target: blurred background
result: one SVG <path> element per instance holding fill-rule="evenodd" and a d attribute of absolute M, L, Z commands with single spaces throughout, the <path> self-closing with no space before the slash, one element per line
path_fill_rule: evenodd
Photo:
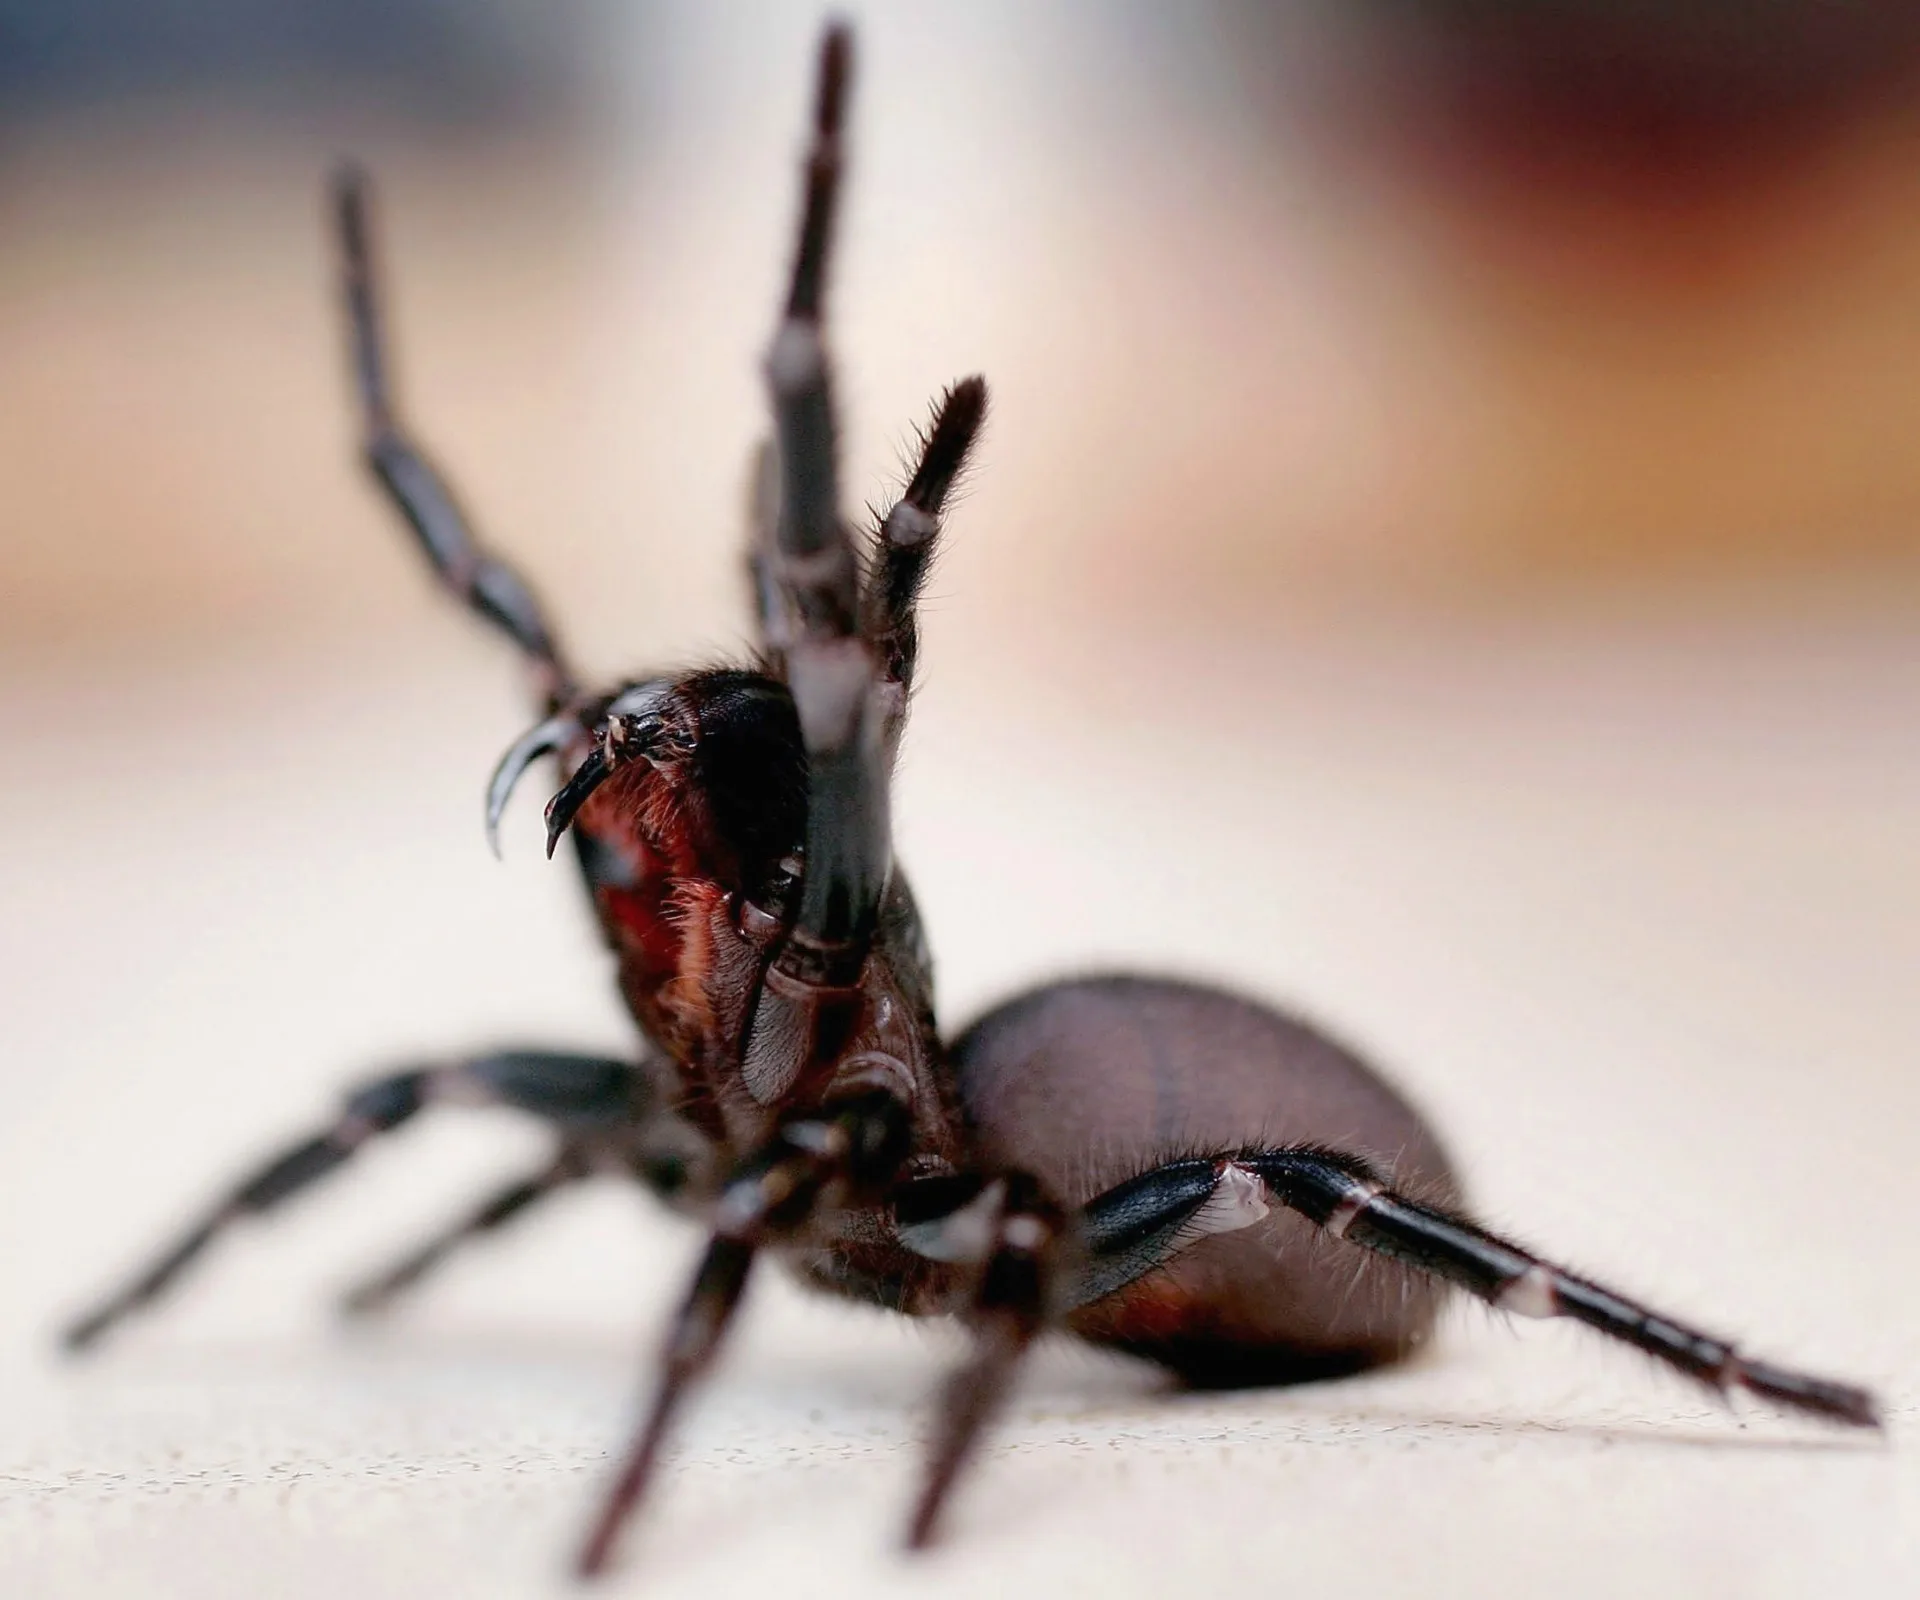
<path fill-rule="evenodd" d="M 843 6 L 861 29 L 853 166 L 832 293 L 848 485 L 882 502 L 940 385 L 984 370 L 995 411 L 930 596 L 925 676 L 896 810 L 954 1022 L 1028 980 L 1100 962 L 1171 966 L 1297 1004 L 1373 1051 L 1449 1134 L 1488 1215 L 1792 1357 L 1914 1392 L 1913 1248 L 1899 1229 L 1844 1228 L 1795 1171 L 1844 1172 L 1850 1218 L 1912 1214 L 1920 765 L 1920 11 L 1901 0 L 1458 0 L 874 3 Z M 153 1573 L 218 1544 L 239 1594 L 297 1550 L 314 1593 L 418 1593 L 423 1571 L 511 1593 L 569 1536 L 687 1243 L 620 1195 L 589 1196 L 447 1274 L 393 1343 L 340 1345 L 324 1326 L 325 1291 L 538 1145 L 505 1122 L 437 1125 L 224 1259 L 110 1364 L 50 1381 L 47 1329 L 245 1154 L 317 1115 L 342 1083 L 390 1061 L 510 1037 L 619 1048 L 628 1036 L 567 874 L 540 861 L 531 784 L 492 864 L 477 821 L 485 773 L 527 713 L 514 662 L 438 596 L 358 467 L 321 192 L 347 153 L 374 170 L 403 406 L 494 542 L 534 578 L 588 669 L 606 676 L 740 649 L 743 469 L 763 416 L 757 363 L 787 258 L 815 8 L 634 0 L 0 0 L 0 1191 L 0 1331 L 22 1493 L 0 1506 L 0 1570 L 16 1593 L 159 1593 Z M 1451 1465 L 1452 1498 L 1408 1484 L 1410 1538 L 1359 1571 L 1432 1590 L 1434 1552 L 1505 1550 L 1516 1591 L 1665 1571 L 1710 1559 L 1728 1594 L 1789 1593 L 1847 1571 L 1882 1593 L 1901 1496 L 1884 1460 L 1654 1449 L 1634 1427 L 1696 1400 L 1552 1328 L 1509 1340 L 1475 1321 L 1446 1358 L 1400 1377 L 1284 1398 L 1162 1409 L 1077 1369 L 1040 1385 L 977 1507 L 1047 1506 L 933 1584 L 1039 1579 L 1101 1540 L 1127 1583 L 1171 1582 L 1273 1543 L 1296 1573 L 1356 1571 L 1326 1461 L 1381 1475 Z M 930 1361 L 892 1328 L 775 1292 L 687 1459 L 741 1468 L 815 1461 L 825 1389 L 837 1461 L 716 1555 L 715 1518 L 766 1487 L 697 1473 L 665 1589 L 739 1578 L 833 1532 L 870 1557 L 903 1489 Z M 1300 1507 L 1299 1525 L 1253 1510 L 1221 1546 L 1180 1497 Z M 1102 1478 L 1109 1435 L 1167 1474 Z M 370 1512 L 367 1485 L 404 1459 L 409 1487 Z M 829 1564 L 837 1596 L 890 1575 Z"/>

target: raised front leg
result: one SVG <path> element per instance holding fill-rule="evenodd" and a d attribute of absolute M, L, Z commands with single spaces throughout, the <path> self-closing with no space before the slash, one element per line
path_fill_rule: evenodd
<path fill-rule="evenodd" d="M 553 710 L 574 696 L 574 681 L 532 591 L 514 570 L 481 549 L 452 491 L 405 432 L 395 414 L 377 292 L 368 179 L 356 168 L 348 167 L 335 176 L 334 211 L 364 433 L 363 450 L 367 464 L 413 532 L 443 585 L 471 610 L 508 636 L 531 662 L 543 701 Z"/>
<path fill-rule="evenodd" d="M 938 544 L 944 503 L 961 473 L 985 415 L 987 396 L 985 381 L 977 375 L 957 382 L 940 401 L 907 489 L 882 522 L 874 567 L 863 600 L 862 624 L 879 664 L 882 681 L 893 689 L 887 715 L 889 743 L 896 741 L 912 686 L 919 645 L 917 603 Z"/>
<path fill-rule="evenodd" d="M 775 952 L 753 1011 L 743 1061 L 744 1082 L 762 1104 L 775 1104 L 824 1056 L 851 1013 L 891 862 L 884 724 L 874 653 L 859 629 L 861 565 L 839 510 L 831 376 L 822 333 L 824 287 L 840 179 L 842 122 L 851 69 L 851 36 L 838 26 L 829 31 L 822 49 L 800 232 L 785 310 L 764 363 L 775 421 L 778 495 L 770 548 L 757 552 L 771 610 L 769 632 L 779 642 L 808 760 L 808 800 L 803 877 L 794 918 Z"/>

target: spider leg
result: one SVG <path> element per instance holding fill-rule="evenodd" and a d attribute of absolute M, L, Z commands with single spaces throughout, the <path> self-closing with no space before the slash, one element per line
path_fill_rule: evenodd
<path fill-rule="evenodd" d="M 451 489 L 409 438 L 395 416 L 382 333 L 370 217 L 370 184 L 358 168 L 346 167 L 336 175 L 333 194 L 336 229 L 364 433 L 363 451 L 367 464 L 411 528 L 443 585 L 459 600 L 515 642 L 533 666 L 541 695 L 551 711 L 574 697 L 576 686 L 534 595 L 515 571 L 481 549 Z"/>
<path fill-rule="evenodd" d="M 555 1155 L 544 1168 L 499 1188 L 472 1209 L 385 1269 L 360 1282 L 341 1297 L 341 1310 L 351 1316 L 384 1313 L 401 1294 L 409 1292 L 467 1243 L 494 1232 L 552 1196 L 599 1174 L 619 1175 L 637 1181 L 668 1208 L 696 1215 L 699 1202 L 713 1193 L 717 1152 L 710 1140 L 683 1117 L 663 1112 L 602 1128 L 571 1121 L 571 1131 L 562 1131 Z"/>
<path fill-rule="evenodd" d="M 1002 1403 L 1026 1351 L 1054 1311 L 1059 1248 L 1067 1221 L 1030 1176 L 1008 1175 L 1002 1204 L 967 1316 L 976 1343 L 972 1359 L 953 1374 L 945 1388 L 928 1469 L 908 1527 L 906 1542 L 911 1550 L 929 1545 L 949 1493 L 985 1426 Z"/>
<path fill-rule="evenodd" d="M 1098 1195 L 1082 1209 L 1080 1222 L 1087 1253 L 1080 1274 L 1066 1297 L 1069 1310 L 1103 1299 L 1168 1261 L 1207 1233 L 1191 1224 L 1221 1182 L 1223 1168 L 1215 1160 L 1199 1159 L 1167 1163 Z"/>
<path fill-rule="evenodd" d="M 1572 1274 L 1450 1209 L 1416 1202 L 1393 1192 L 1363 1160 L 1319 1149 L 1273 1149 L 1170 1162 L 1093 1198 L 1081 1213 L 1088 1261 L 1073 1300 L 1075 1308 L 1091 1304 L 1169 1260 L 1200 1237 L 1242 1224 L 1224 1210 L 1253 1221 L 1270 1200 L 1307 1218 L 1325 1233 L 1463 1288 L 1498 1309 L 1530 1317 L 1568 1317 L 1637 1348 L 1698 1381 L 1724 1391 L 1743 1389 L 1778 1404 L 1854 1425 L 1878 1426 L 1875 1397 L 1860 1388 L 1772 1365 L 1746 1356 L 1731 1343 L 1689 1327 L 1592 1281 Z"/>
<path fill-rule="evenodd" d="M 985 414 L 987 392 L 984 380 L 976 375 L 957 382 L 940 400 L 909 486 L 882 522 L 873 572 L 863 598 L 862 627 L 879 663 L 884 683 L 896 687 L 889 719 L 897 730 L 912 683 L 919 643 L 916 608 L 941 528 L 940 517 L 947 495 L 959 476 Z"/>
<path fill-rule="evenodd" d="M 887 775 L 875 658 L 858 627 L 860 572 L 856 550 L 839 515 L 831 382 L 821 331 L 823 286 L 840 173 L 841 130 L 851 62 L 850 34 L 840 25 L 829 29 L 822 47 L 800 235 L 786 307 L 765 363 L 776 427 L 780 496 L 771 547 L 763 551 L 785 639 L 786 672 L 809 761 L 809 792 L 804 869 L 797 913 L 770 965 L 754 1007 L 743 1057 L 744 1082 L 760 1104 L 773 1104 L 791 1091 L 802 1073 L 832 1054 L 832 1041 L 851 1013 L 890 864 Z"/>
<path fill-rule="evenodd" d="M 747 488 L 748 547 L 747 564 L 751 599 L 759 645 L 769 668 L 777 675 L 784 675 L 785 651 L 791 635 L 784 599 L 775 571 L 780 495 L 780 466 L 777 451 L 770 439 L 763 439 L 755 446 L 749 465 Z"/>
<path fill-rule="evenodd" d="M 783 316 L 766 359 L 776 430 L 781 489 L 776 519 L 776 555 L 787 562 L 816 556 L 819 573 L 808 573 L 803 620 L 813 622 L 812 609 L 851 606 L 857 573 L 838 507 L 836 440 L 830 374 L 821 338 L 825 277 L 841 175 L 841 136 L 852 62 L 851 33 L 843 26 L 834 26 L 823 38 L 817 78 L 813 137 L 807 156 L 801 228 Z"/>
<path fill-rule="evenodd" d="M 723 1187 L 713 1213 L 713 1235 L 687 1295 L 673 1321 L 661 1357 L 661 1376 L 656 1395 L 578 1560 L 579 1574 L 592 1577 L 606 1568 L 618 1535 L 650 1483 L 668 1430 L 692 1387 L 708 1370 L 743 1295 L 755 1257 L 761 1246 L 794 1236 L 827 1204 L 855 1203 L 878 1195 L 904 1158 L 910 1139 L 906 1106 L 888 1092 L 872 1091 L 847 1097 L 784 1123 L 768 1143 L 738 1166 Z"/>
<path fill-rule="evenodd" d="M 633 1064 L 613 1059 L 546 1051 L 508 1050 L 439 1066 L 414 1068 L 375 1080 L 346 1097 L 341 1113 L 329 1127 L 291 1145 L 247 1175 L 138 1274 L 66 1328 L 62 1342 L 72 1352 L 87 1349 L 124 1318 L 159 1297 L 232 1223 L 273 1209 L 342 1166 L 363 1144 L 404 1124 L 433 1100 L 509 1106 L 550 1122 L 571 1138 L 608 1136 L 662 1115 L 648 1080 Z"/>
<path fill-rule="evenodd" d="M 358 1283 L 341 1298 L 341 1310 L 356 1316 L 385 1311 L 398 1296 L 411 1289 L 467 1242 L 503 1226 L 546 1198 L 590 1176 L 595 1169 L 587 1152 L 572 1142 L 563 1142 L 555 1159 L 539 1171 L 502 1187 L 469 1213 L 433 1236 L 390 1266 Z"/>

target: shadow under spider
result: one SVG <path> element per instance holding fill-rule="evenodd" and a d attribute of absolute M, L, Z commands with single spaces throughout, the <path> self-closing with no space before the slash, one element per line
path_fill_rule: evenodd
<path fill-rule="evenodd" d="M 1165 1441 L 1178 1437 L 1182 1420 L 1197 1426 L 1187 1442 L 1199 1444 L 1299 1444 L 1358 1449 L 1379 1440 L 1564 1440 L 1671 1450 L 1873 1454 L 1891 1449 L 1892 1435 L 1781 1431 L 1777 1425 L 1749 1429 L 1739 1412 L 1617 1421 L 1470 1414 L 1367 1402 L 1355 1390 L 1366 1374 L 1246 1388 L 1192 1389 L 1172 1382 L 1150 1365 L 1061 1343 L 1033 1365 L 1007 1420 L 1029 1429 L 1145 1423 Z M 120 1369 L 130 1381 L 218 1377 L 229 1383 L 312 1374 L 392 1373 L 419 1364 L 450 1378 L 462 1363 L 523 1365 L 556 1377 L 630 1384 L 646 1348 L 598 1331 L 477 1326 L 461 1329 L 359 1326 L 341 1343 L 229 1344 L 155 1348 Z M 734 1374 L 747 1394 L 778 1395 L 793 1408 L 818 1414 L 896 1412 L 909 1435 L 935 1389 L 943 1355 L 936 1329 L 924 1339 L 903 1342 L 892 1351 L 810 1351 L 747 1365 Z M 1344 1393 L 1360 1403 L 1289 1408 L 1294 1394 L 1326 1401 Z M 1438 1361 L 1416 1357 L 1411 1368 L 1437 1367 Z"/>

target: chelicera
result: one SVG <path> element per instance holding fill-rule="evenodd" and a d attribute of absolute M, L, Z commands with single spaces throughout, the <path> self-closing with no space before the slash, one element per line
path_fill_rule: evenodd
<path fill-rule="evenodd" d="M 907 1543 L 928 1544 L 957 1475 L 1036 1337 L 1050 1328 L 1157 1362 L 1194 1386 L 1281 1383 L 1353 1372 L 1401 1358 L 1425 1341 L 1450 1287 L 1520 1316 L 1574 1318 L 1720 1391 L 1740 1391 L 1850 1425 L 1875 1426 L 1875 1400 L 1864 1390 L 1770 1364 L 1559 1267 L 1472 1221 L 1441 1143 L 1368 1065 L 1320 1033 L 1263 1005 L 1191 983 L 1120 974 L 1053 983 L 1015 997 L 950 1039 L 936 1027 L 930 961 L 915 904 L 890 852 L 887 789 L 919 652 L 915 600 L 987 402 L 980 378 L 957 382 L 939 402 L 910 483 L 869 541 L 856 541 L 841 514 L 822 302 L 840 172 L 851 41 L 838 27 L 825 36 L 791 283 L 766 362 L 775 438 L 758 456 L 750 557 L 761 649 L 750 666 L 646 677 L 601 694 L 582 690 L 527 586 L 477 544 L 455 500 L 397 422 L 385 374 L 364 181 L 343 175 L 335 199 L 368 462 L 449 591 L 517 645 L 533 669 L 544 715 L 503 759 L 486 797 L 490 833 L 515 783 L 536 760 L 555 758 L 562 783 L 547 808 L 548 852 L 568 834 L 642 1041 L 634 1060 L 519 1049 L 411 1068 L 350 1094 L 336 1122 L 253 1171 L 150 1266 L 68 1331 L 79 1349 L 160 1293 L 233 1221 L 278 1206 L 435 1101 L 489 1102 L 519 1108 L 553 1127 L 553 1157 L 349 1296 L 361 1311 L 385 1305 L 457 1247 L 597 1171 L 633 1178 L 711 1230 L 706 1253 L 666 1335 L 656 1393 L 578 1562 L 599 1573 L 652 1475 L 675 1415 L 714 1360 L 757 1258 L 770 1252 L 810 1285 L 914 1316 L 958 1314 L 972 1330 L 973 1354 L 947 1384 Z"/>

